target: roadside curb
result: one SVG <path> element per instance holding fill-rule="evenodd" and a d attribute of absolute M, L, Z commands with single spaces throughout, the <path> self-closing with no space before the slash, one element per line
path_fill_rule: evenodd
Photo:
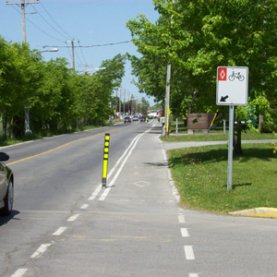
<path fill-rule="evenodd" d="M 260 207 L 258 208 L 243 210 L 232 212 L 228 213 L 231 215 L 241 216 L 252 217 L 272 218 L 276 218 L 277 220 L 277 208 Z"/>

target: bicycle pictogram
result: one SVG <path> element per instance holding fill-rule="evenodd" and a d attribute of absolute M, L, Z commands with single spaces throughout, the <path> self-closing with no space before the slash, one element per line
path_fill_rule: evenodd
<path fill-rule="evenodd" d="M 235 81 L 233 80 L 238 79 L 240 81 L 244 81 L 245 77 L 246 76 L 244 76 L 239 72 L 236 73 L 235 71 L 232 71 L 232 74 L 228 76 L 228 79 L 231 81 Z"/>

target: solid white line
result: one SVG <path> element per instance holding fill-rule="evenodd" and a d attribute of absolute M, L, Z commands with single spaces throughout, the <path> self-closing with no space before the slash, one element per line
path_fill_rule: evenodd
<path fill-rule="evenodd" d="M 184 246 L 185 255 L 187 260 L 194 260 L 195 258 L 193 248 L 194 247 L 190 246 L 186 245 L 188 246 Z"/>
<path fill-rule="evenodd" d="M 111 187 L 107 187 L 109 188 L 106 188 L 98 200 L 100 201 L 104 201 L 109 193 L 111 189 Z"/>
<path fill-rule="evenodd" d="M 111 175 L 112 175 L 115 170 L 119 165 L 126 155 L 128 154 L 129 150 L 130 149 L 131 149 L 137 138 L 137 135 L 131 142 L 130 144 L 119 159 L 118 160 L 115 165 L 108 174 L 107 178 L 109 179 Z"/>
<path fill-rule="evenodd" d="M 178 220 L 180 224 L 185 223 L 185 218 L 183 214 L 179 214 L 178 216 Z"/>
<path fill-rule="evenodd" d="M 102 184 L 101 184 L 97 186 L 95 190 L 88 199 L 90 201 L 94 200 L 97 196 L 101 190 L 102 188 Z"/>
<path fill-rule="evenodd" d="M 32 259 L 40 257 L 45 251 L 46 253 L 47 248 L 51 246 L 51 244 L 47 243 L 49 244 L 42 244 L 31 256 L 31 258 L 34 258 Z"/>
<path fill-rule="evenodd" d="M 80 209 L 85 210 L 90 206 L 87 204 L 83 204 L 80 208 Z"/>
<path fill-rule="evenodd" d="M 189 237 L 189 233 L 187 229 L 188 228 L 181 228 L 181 231 L 182 237 Z"/>
<path fill-rule="evenodd" d="M 167 157 L 166 152 L 163 147 L 162 151 L 163 157 L 165 162 L 167 162 Z"/>
<path fill-rule="evenodd" d="M 58 228 L 52 235 L 55 236 L 60 236 L 65 230 L 66 232 L 67 227 L 62 227 Z"/>
<path fill-rule="evenodd" d="M 136 136 L 134 140 L 133 140 L 131 144 L 132 146 L 129 152 L 124 159 L 112 180 L 110 181 L 109 185 L 110 187 L 106 188 L 98 200 L 100 201 L 104 201 L 106 198 L 111 189 L 112 184 L 113 185 L 121 172 L 129 157 L 132 153 L 135 147 L 139 140 L 144 134 L 144 133 Z M 125 155 L 125 151 L 123 155 Z M 129 147 L 128 148 L 129 150 Z M 121 161 L 121 158 L 120 159 Z"/>
<path fill-rule="evenodd" d="M 20 268 L 12 275 L 10 276 L 12 277 L 21 277 L 27 272 L 27 268 Z"/>
<path fill-rule="evenodd" d="M 73 215 L 67 219 L 68 222 L 72 222 L 76 220 L 80 215 L 81 214 L 77 214 Z"/>
<path fill-rule="evenodd" d="M 191 273 L 190 272 L 189 277 L 198 277 L 200 276 L 196 273 Z"/>
<path fill-rule="evenodd" d="M 110 185 L 111 186 L 112 186 L 118 177 L 122 170 L 128 159 L 132 153 L 138 142 L 143 135 L 144 134 L 139 134 L 141 135 L 138 135 L 135 142 L 127 155 L 121 164 L 113 179 L 111 180 Z"/>

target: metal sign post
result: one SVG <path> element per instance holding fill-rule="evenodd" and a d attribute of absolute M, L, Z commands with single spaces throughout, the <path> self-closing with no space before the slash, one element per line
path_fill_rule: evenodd
<path fill-rule="evenodd" d="M 234 105 L 230 105 L 229 108 L 229 131 L 228 150 L 228 165 L 227 184 L 227 190 L 230 191 L 232 190 L 232 171 L 233 151 L 233 143 L 234 125 Z"/>
<path fill-rule="evenodd" d="M 228 163 L 227 186 L 227 190 L 230 191 L 232 190 L 233 154 L 233 148 L 234 126 L 234 114 L 235 106 L 242 105 L 247 105 L 248 97 L 248 67 L 235 67 L 219 66 L 217 69 L 217 90 L 216 99 L 217 105 L 225 106 L 229 106 L 229 129 L 228 152 Z"/>

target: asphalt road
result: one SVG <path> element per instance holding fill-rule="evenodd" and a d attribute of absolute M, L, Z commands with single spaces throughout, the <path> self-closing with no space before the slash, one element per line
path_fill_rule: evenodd
<path fill-rule="evenodd" d="M 215 215 L 181 208 L 178 204 L 178 198 L 167 167 L 166 156 L 163 144 L 159 141 L 160 127 L 144 123 L 134 123 L 124 126 L 119 126 L 37 141 L 4 149 L 11 156 L 10 165 L 15 174 L 16 186 L 15 211 L 10 218 L 0 218 L 0 276 L 26 277 L 33 276 L 95 276 L 99 277 L 130 276 L 168 277 L 181 276 L 195 277 L 238 276 L 277 276 L 276 220 L 267 219 L 247 218 Z M 105 190 L 100 186 L 101 176 L 104 133 L 111 133 L 111 141 L 108 186 Z"/>

